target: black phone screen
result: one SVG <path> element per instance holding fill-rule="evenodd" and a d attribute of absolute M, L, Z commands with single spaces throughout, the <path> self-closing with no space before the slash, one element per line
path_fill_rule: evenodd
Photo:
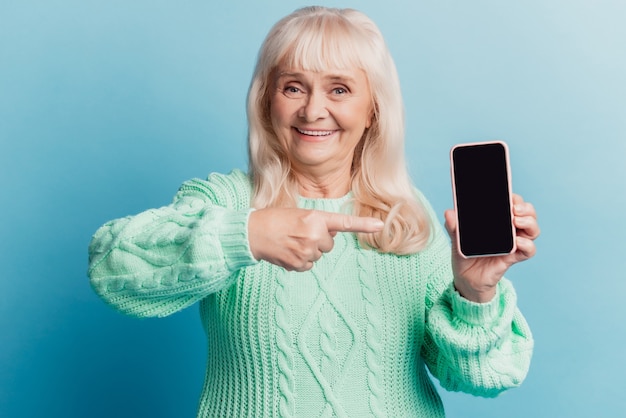
<path fill-rule="evenodd" d="M 503 254 L 511 253 L 514 248 L 514 230 L 512 224 L 512 216 L 508 157 L 506 147 L 502 142 L 471 144 L 454 147 L 451 154 L 455 198 L 458 222 L 459 246 L 460 252 L 467 257 Z"/>

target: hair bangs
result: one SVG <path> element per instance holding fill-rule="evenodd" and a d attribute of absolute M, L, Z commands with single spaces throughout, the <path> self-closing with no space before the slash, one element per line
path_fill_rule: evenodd
<path fill-rule="evenodd" d="M 258 209 L 269 207 L 296 207 L 300 188 L 293 175 L 289 159 L 278 145 L 271 121 L 271 93 L 277 72 L 286 69 L 318 72 L 359 69 L 366 73 L 375 109 L 373 120 L 356 149 L 352 165 L 351 188 L 354 194 L 352 208 L 354 215 L 375 217 L 385 221 L 385 230 L 375 234 L 357 234 L 362 247 L 401 255 L 418 252 L 427 245 L 432 230 L 430 214 L 412 184 L 406 168 L 404 153 L 404 109 L 398 76 L 395 65 L 379 29 L 366 15 L 355 10 L 312 6 L 299 9 L 280 20 L 269 32 L 260 50 L 248 96 L 249 150 L 250 172 L 253 183 L 252 206 Z"/>
<path fill-rule="evenodd" d="M 367 41 L 352 24 L 339 15 L 323 15 L 315 19 L 311 19 L 301 26 L 292 28 L 298 32 L 291 38 L 292 42 L 286 46 L 284 55 L 280 60 L 280 64 L 289 68 L 296 68 L 307 71 L 320 72 L 330 68 L 339 69 L 351 69 L 356 68 L 363 69 L 367 67 L 363 61 L 363 51 L 368 49 L 366 45 Z"/>

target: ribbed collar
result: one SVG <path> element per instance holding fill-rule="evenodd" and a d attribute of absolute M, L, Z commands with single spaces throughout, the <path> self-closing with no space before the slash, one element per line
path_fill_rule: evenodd
<path fill-rule="evenodd" d="M 338 212 L 349 213 L 350 204 L 346 204 L 353 198 L 353 193 L 349 191 L 346 195 L 336 198 L 311 198 L 299 196 L 298 201 L 298 207 L 305 209 L 310 209 L 321 210 L 331 212 Z"/>

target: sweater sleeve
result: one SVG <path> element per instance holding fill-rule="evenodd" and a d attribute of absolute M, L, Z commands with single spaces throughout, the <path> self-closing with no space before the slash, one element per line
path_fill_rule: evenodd
<path fill-rule="evenodd" d="M 242 267 L 256 263 L 248 247 L 247 224 L 250 211 L 247 179 L 243 173 L 235 172 L 228 176 L 212 175 L 207 181 L 193 180 L 183 185 L 170 205 L 161 208 L 148 210 L 137 215 L 114 220 L 105 224 L 95 233 L 89 246 L 89 264 L 88 273 L 93 289 L 106 302 L 122 313 L 140 317 L 166 316 L 182 309 L 212 293 L 230 286 L 236 279 L 237 273 Z"/>
<path fill-rule="evenodd" d="M 431 372 L 447 390 L 464 392 L 483 397 L 494 397 L 505 390 L 520 385 L 527 375 L 533 350 L 533 339 L 528 325 L 518 308 L 515 291 L 510 281 L 504 278 L 499 282 L 495 297 L 488 303 L 476 303 L 463 298 L 454 288 L 450 263 L 450 247 L 448 237 L 440 224 L 434 226 L 433 239 L 428 249 L 430 258 L 426 300 L 426 323 L 425 338 L 422 348 L 422 355 Z"/>

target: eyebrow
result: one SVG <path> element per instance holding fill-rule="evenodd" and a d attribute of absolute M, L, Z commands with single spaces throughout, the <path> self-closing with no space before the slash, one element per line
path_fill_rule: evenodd
<path fill-rule="evenodd" d="M 343 74 L 337 74 L 331 73 L 323 78 L 331 81 L 336 82 L 354 83 L 357 81 L 353 77 Z M 304 73 L 296 72 L 284 71 L 279 73 L 277 79 L 285 77 L 300 77 Z"/>
<path fill-rule="evenodd" d="M 350 82 L 355 83 L 356 81 L 353 77 L 345 75 L 332 75 L 328 77 L 328 78 L 333 81 L 347 82 L 350 83 Z"/>

